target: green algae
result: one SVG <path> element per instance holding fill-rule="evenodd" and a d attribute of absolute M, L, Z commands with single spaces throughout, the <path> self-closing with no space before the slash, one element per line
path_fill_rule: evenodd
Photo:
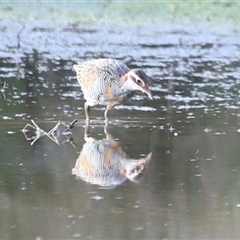
<path fill-rule="evenodd" d="M 108 0 L 100 1 L 38 1 L 9 1 L 0 2 L 0 19 L 9 18 L 25 21 L 39 19 L 51 20 L 57 23 L 69 23 L 73 24 L 78 23 L 90 23 L 94 22 L 98 24 L 119 25 L 128 25 L 137 26 L 153 24 L 178 23 L 186 22 L 195 23 L 204 23 L 217 24 L 228 23 L 234 25 L 240 23 L 240 14 L 239 16 L 240 5 L 240 1 L 202 1 L 200 0 L 190 1 L 127 1 L 123 0 L 119 1 L 110 1 Z"/>

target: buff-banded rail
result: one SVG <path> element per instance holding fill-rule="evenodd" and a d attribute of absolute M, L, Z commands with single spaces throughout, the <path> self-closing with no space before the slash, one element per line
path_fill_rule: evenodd
<path fill-rule="evenodd" d="M 134 95 L 136 91 L 140 91 L 147 94 L 152 101 L 152 94 L 149 89 L 148 82 L 148 78 L 144 71 L 138 68 L 130 70 L 125 64 L 117 60 L 113 59 L 97 59 L 75 64 L 74 63 L 73 67 L 76 73 L 79 84 L 84 95 L 84 98 L 86 101 L 84 106 L 86 119 L 87 124 L 90 120 L 89 115 L 90 108 L 97 105 L 106 105 L 106 109 L 104 113 L 105 120 L 108 121 L 109 119 L 109 112 L 115 105 L 123 103 Z"/>

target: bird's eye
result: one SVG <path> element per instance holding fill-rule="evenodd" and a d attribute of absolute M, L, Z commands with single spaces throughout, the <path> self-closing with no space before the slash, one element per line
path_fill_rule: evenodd
<path fill-rule="evenodd" d="M 140 85 L 141 83 L 142 85 L 142 82 L 139 78 L 138 80 L 137 78 L 136 83 Z"/>

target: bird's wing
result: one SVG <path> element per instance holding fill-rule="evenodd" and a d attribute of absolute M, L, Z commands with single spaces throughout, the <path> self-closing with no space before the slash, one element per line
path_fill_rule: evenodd
<path fill-rule="evenodd" d="M 94 60 L 76 64 L 75 63 L 74 68 L 77 73 L 82 81 L 87 75 L 89 78 L 90 74 L 92 79 L 94 75 L 95 80 L 98 80 L 99 78 L 103 78 L 107 80 L 113 79 L 117 79 L 126 74 L 129 70 L 129 68 L 123 63 L 119 61 L 112 59 L 96 59 L 98 60 Z"/>

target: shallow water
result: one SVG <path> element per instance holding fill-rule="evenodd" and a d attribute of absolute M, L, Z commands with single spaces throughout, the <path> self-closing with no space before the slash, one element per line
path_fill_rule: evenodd
<path fill-rule="evenodd" d="M 11 23 L 1 20 L 0 25 L 3 36 L 0 48 L 0 99 L 0 146 L 1 150 L 0 185 L 0 238 L 9 239 L 56 239 L 61 238 L 120 239 L 173 239 L 177 238 L 194 239 L 239 238 L 240 205 L 239 178 L 240 164 L 239 160 L 240 118 L 239 110 L 240 72 L 239 38 L 237 33 L 228 34 L 190 27 L 169 26 L 165 28 L 155 28 L 144 29 L 102 28 L 95 26 L 69 26 L 59 27 L 41 22 L 34 22 L 25 26 L 18 23 Z M 103 145 L 128 159 L 142 159 L 152 152 L 151 159 L 146 164 L 138 183 L 125 176 L 108 187 L 71 174 L 85 144 L 84 136 L 85 126 L 82 94 L 71 67 L 74 62 L 100 57 L 110 57 L 119 59 L 127 63 L 129 67 L 142 67 L 151 78 L 151 88 L 155 101 L 149 101 L 145 95 L 137 95 L 125 105 L 118 106 L 111 113 L 111 121 L 107 129 L 108 133 L 112 134 L 113 149 L 111 143 L 102 141 L 106 136 L 104 132 L 103 107 L 99 106 L 91 110 L 90 137 L 94 138 L 99 150 Z M 60 135 L 55 142 L 48 136 L 42 136 L 31 145 L 34 139 L 27 141 L 22 130 L 33 119 L 40 128 L 47 132 L 53 128 L 59 121 L 70 123 L 75 118 L 79 119 L 69 135 Z"/>

